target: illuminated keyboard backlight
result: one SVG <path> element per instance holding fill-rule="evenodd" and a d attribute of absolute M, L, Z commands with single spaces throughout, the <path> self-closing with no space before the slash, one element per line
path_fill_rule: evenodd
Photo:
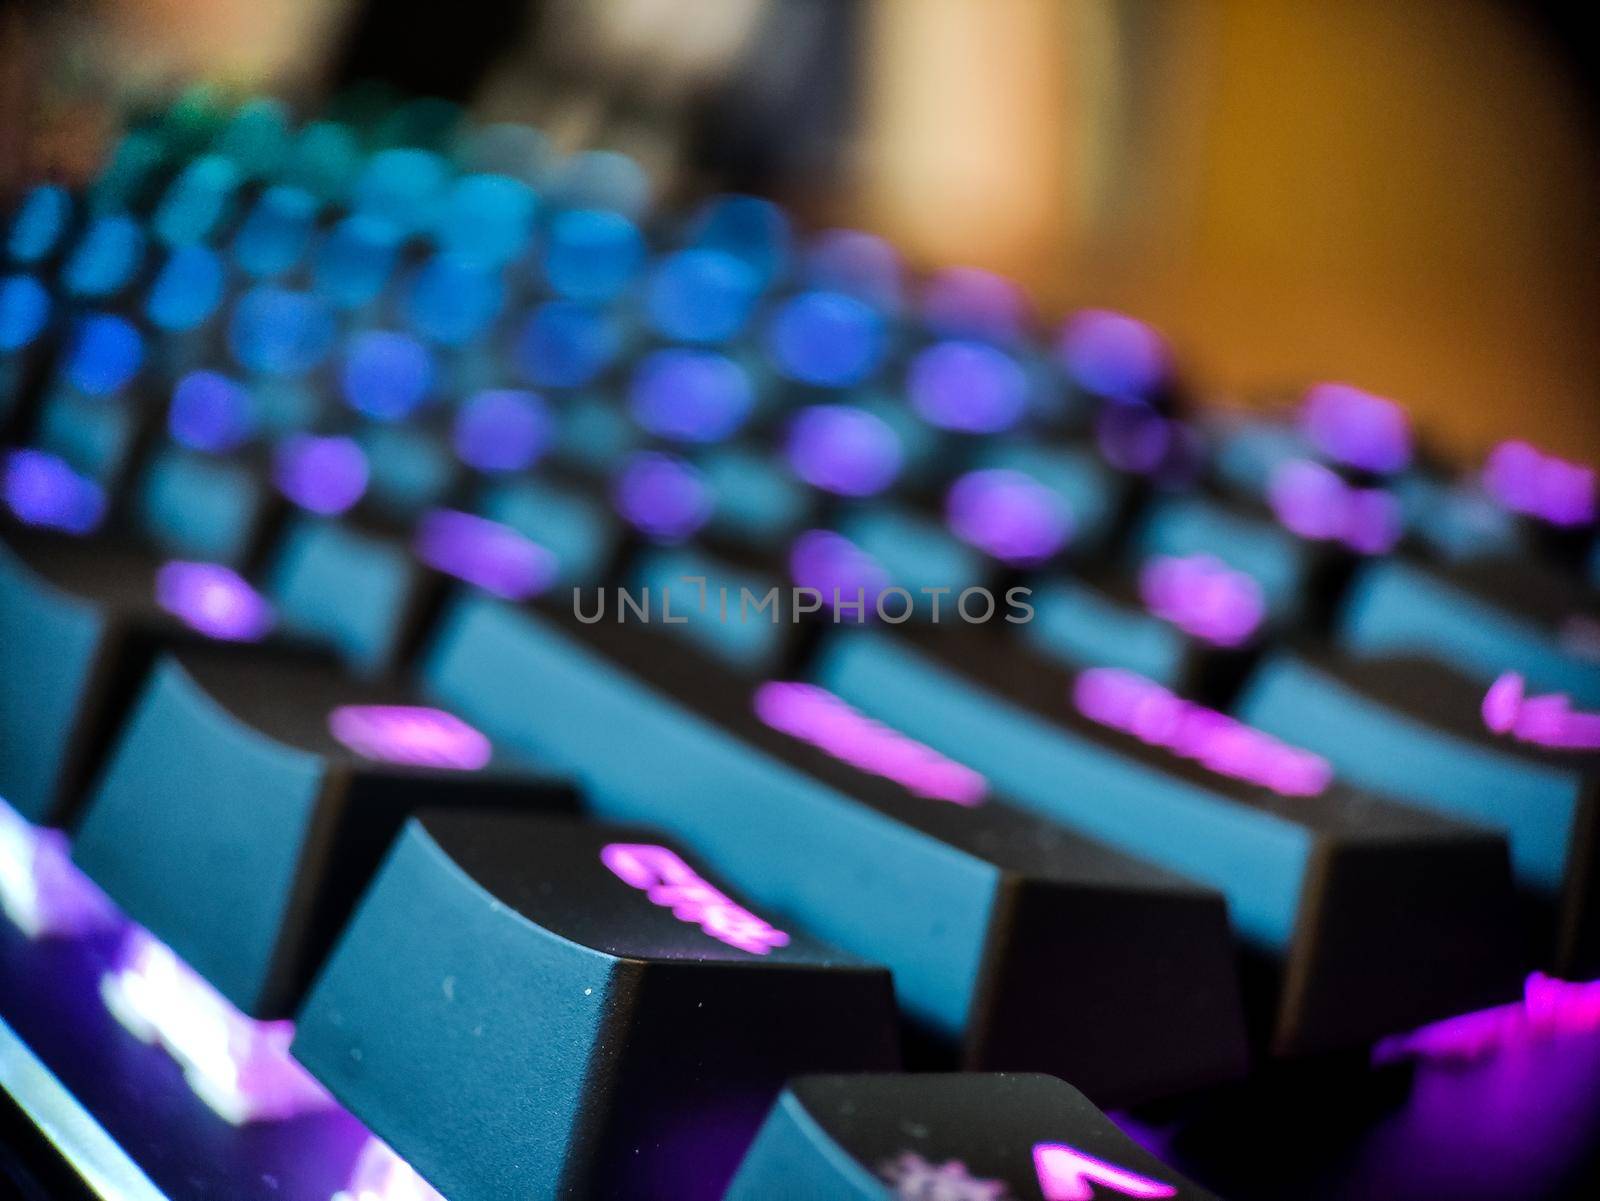
<path fill-rule="evenodd" d="M 94 481 L 79 475 L 58 456 L 40 450 L 22 449 L 10 452 L 5 459 L 3 489 L 6 504 L 18 520 L 28 525 L 59 530 L 73 535 L 85 535 L 96 529 L 104 518 L 106 503 L 104 492 Z"/>
<path fill-rule="evenodd" d="M 479 770 L 489 763 L 493 746 L 483 734 L 452 714 L 431 707 L 371 705 L 336 707 L 328 716 L 328 730 L 337 741 L 363 758 L 399 765 L 463 771 Z"/>
<path fill-rule="evenodd" d="M 1541 452 L 1529 443 L 1513 440 L 1502 443 L 1490 453 L 1481 477 L 1486 490 L 1507 509 L 1560 526 L 1579 526 L 1595 521 L 1599 488 L 1596 470 Z"/>
<path fill-rule="evenodd" d="M 1292 459 L 1277 466 L 1268 483 L 1267 499 L 1279 521 L 1292 532 L 1309 540 L 1338 542 L 1362 554 L 1384 554 L 1399 540 L 1402 530 L 1399 502 L 1394 495 L 1380 488 L 1360 488 L 1348 484 L 1329 468 L 1305 459 Z"/>
<path fill-rule="evenodd" d="M 172 560 L 157 571 L 155 586 L 156 601 L 164 609 L 201 634 L 221 641 L 257 641 L 265 637 L 275 623 L 271 604 L 233 570 L 220 564 Z"/>
<path fill-rule="evenodd" d="M 1285 796 L 1312 796 L 1324 792 L 1332 780 L 1332 766 L 1317 754 L 1289 745 L 1217 711 L 1185 701 L 1149 679 L 1121 669 L 1097 668 L 1081 672 L 1074 683 L 1073 700 L 1079 712 L 1092 720 L 1199 763 L 1218 774 L 1263 786 Z"/>
<path fill-rule="evenodd" d="M 1411 459 L 1411 433 L 1406 411 L 1393 401 L 1345 384 L 1325 383 L 1308 390 L 1300 412 L 1300 428 L 1317 449 L 1334 460 L 1374 473 L 1387 474 L 1403 469 Z"/>
<path fill-rule="evenodd" d="M 1600 713 L 1573 712 L 1569 696 L 1559 693 L 1528 697 L 1523 677 L 1519 673 L 1507 672 L 1498 677 L 1485 694 L 1481 707 L 1483 721 L 1489 730 L 1523 742 L 1550 748 L 1587 750 L 1600 749 Z"/>
<path fill-rule="evenodd" d="M 331 1201 L 444 1201 L 443 1197 L 427 1183 L 380 1139 L 372 1138 L 363 1148 L 357 1159 L 345 1188 L 333 1194 Z"/>
<path fill-rule="evenodd" d="M 0 800 L 0 907 L 14 925 L 30 938 L 76 938 L 116 925 L 117 917 L 107 898 L 71 862 L 68 842 L 62 831 L 34 826 L 4 802 Z"/>
<path fill-rule="evenodd" d="M 192 1091 L 213 1111 L 233 1125 L 265 1119 L 281 1119 L 331 1106 L 331 1097 L 291 1058 L 288 1048 L 294 1032 L 291 1020 L 256 1022 L 237 1011 L 199 975 L 143 930 L 131 929 L 116 968 L 101 977 L 100 992 L 108 1011 L 140 1040 L 162 1046 L 181 1066 Z"/>
<path fill-rule="evenodd" d="M 1140 569 L 1140 595 L 1151 613 L 1193 636 L 1221 647 L 1236 647 L 1247 641 L 1260 625 L 1265 613 L 1265 600 L 1261 587 L 1252 576 L 1232 569 L 1212 555 L 1200 554 L 1185 556 L 1154 556 Z"/>
<path fill-rule="evenodd" d="M 825 689 L 805 683 L 772 681 L 762 684 L 754 693 L 753 706 L 758 719 L 771 728 L 796 737 L 861 770 L 892 780 L 916 795 L 970 807 L 981 804 L 989 791 L 986 779 L 976 771 L 943 756 L 939 752 L 863 714 Z"/>
<path fill-rule="evenodd" d="M 440 571 L 477 586 L 494 595 L 514 602 L 529 599 L 546 590 L 557 577 L 557 560 L 551 552 L 509 527 L 477 516 L 452 510 L 435 510 L 425 514 L 418 524 L 414 546 L 419 559 Z"/>
<path fill-rule="evenodd" d="M 1173 1197 L 1177 1192 L 1176 1187 L 1150 1178 L 1087 1154 L 1071 1146 L 1055 1143 L 1039 1143 L 1033 1147 L 1033 1158 L 1039 1185 L 1045 1201 L 1092 1201 L 1107 1194 L 1102 1189 L 1128 1197 L 1152 1199 Z"/>
<path fill-rule="evenodd" d="M 1600 981 L 1573 984 L 1535 972 L 1526 978 L 1523 1000 L 1453 1017 L 1384 1040 L 1375 1046 L 1372 1059 L 1379 1064 L 1412 1058 L 1453 1064 L 1482 1060 L 1505 1049 L 1529 1046 L 1562 1037 L 1592 1037 L 1600 1033 Z"/>
<path fill-rule="evenodd" d="M 678 920 L 698 926 L 707 934 L 729 946 L 758 955 L 766 955 L 772 948 L 787 945 L 790 936 L 748 911 L 706 881 L 674 852 L 657 844 L 608 844 L 599 853 L 603 864 L 626 883 L 645 892 L 651 903 L 669 909 Z"/>

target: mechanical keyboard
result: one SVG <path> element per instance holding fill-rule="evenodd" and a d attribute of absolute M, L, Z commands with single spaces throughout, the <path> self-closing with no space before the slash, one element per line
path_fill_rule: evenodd
<path fill-rule="evenodd" d="M 1086 309 L 1049 332 L 1013 284 L 973 268 L 915 274 L 885 241 L 857 230 L 802 231 L 776 203 L 745 194 L 664 200 L 632 159 L 604 147 L 559 156 L 535 129 L 478 123 L 439 101 L 350 105 L 298 123 L 281 102 L 192 92 L 134 118 L 88 187 L 38 183 L 5 208 L 0 330 L 0 1176 L 17 1196 L 186 1201 L 834 1201 L 1108 1201 L 1115 1198 L 1582 1199 L 1600 1188 L 1600 475 L 1549 450 L 1508 440 L 1471 465 L 1441 459 L 1395 401 L 1331 381 L 1245 409 L 1209 401 L 1159 332 L 1127 314 Z"/>

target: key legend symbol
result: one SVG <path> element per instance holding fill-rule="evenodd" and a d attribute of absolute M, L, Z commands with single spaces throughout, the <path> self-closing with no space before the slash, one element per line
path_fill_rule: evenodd
<path fill-rule="evenodd" d="M 1041 1143 L 1034 1146 L 1033 1157 L 1039 1183 L 1046 1201 L 1095 1201 L 1097 1185 L 1127 1197 L 1142 1198 L 1167 1198 L 1176 1195 L 1176 1188 L 1090 1156 L 1065 1144 Z"/>

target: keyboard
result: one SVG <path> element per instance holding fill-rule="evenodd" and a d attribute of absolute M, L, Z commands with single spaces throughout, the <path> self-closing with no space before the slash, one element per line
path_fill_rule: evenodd
<path fill-rule="evenodd" d="M 1245 409 L 1210 402 L 1161 333 L 1126 313 L 1085 309 L 1049 327 L 1008 280 L 970 268 L 918 273 L 871 233 L 802 230 L 778 204 L 749 194 L 661 198 L 636 162 L 604 146 L 562 155 L 534 128 L 479 123 L 444 103 L 334 100 L 320 116 L 196 91 L 133 118 L 86 187 L 42 182 L 9 199 L 0 254 L 0 1176 L 17 1196 L 186 1201 L 538 1201 L 1109 1201 L 1116 1198 L 1582 1199 L 1600 1191 L 1600 485 L 1595 468 L 1513 439 L 1471 464 L 1441 458 L 1395 400 L 1331 381 Z"/>

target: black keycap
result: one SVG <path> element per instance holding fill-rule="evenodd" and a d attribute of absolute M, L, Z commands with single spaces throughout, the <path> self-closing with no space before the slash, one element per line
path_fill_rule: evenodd
<path fill-rule="evenodd" d="M 1535 689 L 1567 692 L 1580 704 L 1600 708 L 1600 657 L 1595 653 L 1600 624 L 1600 608 L 1528 560 L 1493 560 L 1467 565 L 1447 574 L 1427 570 L 1395 557 L 1368 565 L 1355 581 L 1341 612 L 1336 638 L 1339 648 L 1354 656 L 1417 655 L 1441 659 L 1486 685 L 1508 670 L 1522 674 Z"/>
<path fill-rule="evenodd" d="M 273 608 L 242 577 L 220 565 L 182 560 L 162 561 L 129 543 L 13 533 L 10 545 L 0 544 L 0 794 L 32 821 L 68 824 L 115 731 L 160 647 L 215 641 L 256 641 L 273 635 Z"/>
<path fill-rule="evenodd" d="M 1186 1180 L 1124 1134 L 1082 1094 L 1057 1078 L 1024 1074 L 898 1075 L 808 1076 L 791 1082 L 768 1117 L 727 1192 L 725 1201 L 896 1201 L 902 1199 L 969 1201 L 1111 1201 L 1115 1198 L 1173 1198 L 1203 1201 L 1214 1196 Z"/>
<path fill-rule="evenodd" d="M 359 685 L 321 663 L 239 651 L 162 658 L 137 702 L 85 808 L 74 849 L 75 860 L 132 918 L 155 933 L 240 1008 L 256 1016 L 278 1016 L 293 1004 L 392 837 L 410 811 L 425 805 L 567 810 L 576 806 L 572 789 L 497 752 L 488 739 L 456 716 L 416 703 L 394 686 Z"/>
<path fill-rule="evenodd" d="M 954 804 L 843 764 L 783 727 L 787 720 L 757 696 L 757 679 L 734 674 L 658 631 L 609 619 L 589 626 L 472 600 L 452 612 L 426 669 L 431 685 L 448 704 L 499 738 L 583 779 L 595 810 L 612 820 L 650 820 L 702 850 L 772 913 L 790 915 L 830 941 L 890 967 L 919 1053 L 935 1062 L 1069 1071 L 1096 1097 L 1112 1103 L 1185 1090 L 1235 1074 L 1243 1065 L 1243 1033 L 1223 905 L 1216 894 L 1019 812 L 964 790 Z M 884 751 L 883 738 L 833 712 L 820 718 L 863 756 L 907 756 L 933 775 L 953 774 L 960 789 L 976 782 L 908 744 Z"/>
<path fill-rule="evenodd" d="M 758 916 L 651 830 L 548 820 L 432 813 L 408 824 L 299 1012 L 293 1053 L 370 1127 L 453 1201 L 570 1196 L 696 1201 L 717 1199 L 786 1077 L 806 1071 L 880 1070 L 896 1061 L 889 973 L 830 948 L 776 916 Z"/>
<path fill-rule="evenodd" d="M 1302 658 L 1283 653 L 1263 663 L 1241 696 L 1236 710 L 1243 719 L 1325 755 L 1345 779 L 1416 805 L 1500 832 L 1508 840 L 1515 881 L 1529 898 L 1537 959 L 1562 972 L 1582 974 L 1600 970 L 1600 749 L 1592 732 L 1588 747 L 1551 745 L 1571 723 L 1559 715 L 1584 712 L 1569 702 L 1544 711 L 1556 721 L 1537 721 L 1541 691 L 1517 677 L 1489 687 L 1459 670 L 1412 656 L 1387 656 L 1365 661 Z M 1532 697 L 1534 724 L 1516 722 Z M 1486 723 L 1491 717 L 1506 729 L 1499 733 Z"/>
<path fill-rule="evenodd" d="M 1504 840 L 1473 826 L 1437 818 L 1343 786 L 1325 760 L 1177 697 L 1151 680 L 1110 668 L 1073 674 L 1031 659 L 993 628 L 953 627 L 912 632 L 897 637 L 876 631 L 844 632 L 822 647 L 812 669 L 814 680 L 868 713 L 985 773 L 1004 794 L 1045 817 L 1222 890 L 1251 967 L 1261 969 L 1255 999 L 1267 1002 L 1262 1026 L 1279 1054 L 1305 1054 L 1358 1045 L 1373 1037 L 1516 995 L 1518 981 L 1514 908 Z"/>

